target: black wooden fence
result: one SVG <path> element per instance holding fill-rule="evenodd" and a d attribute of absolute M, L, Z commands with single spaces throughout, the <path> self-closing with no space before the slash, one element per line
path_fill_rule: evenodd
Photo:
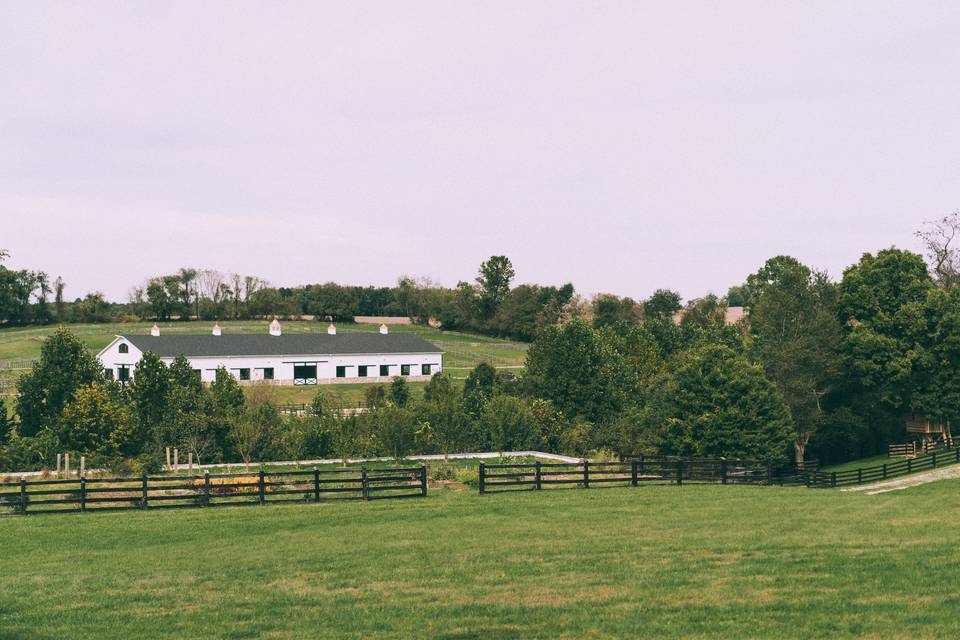
<path fill-rule="evenodd" d="M 524 489 L 536 490 L 563 485 L 586 488 L 593 486 L 638 486 L 642 484 L 674 484 L 697 483 L 791 485 L 806 484 L 807 474 L 790 469 L 780 469 L 760 461 L 692 458 L 638 458 L 616 462 L 543 463 L 539 462 L 519 464 L 479 464 L 479 493 Z"/>
<path fill-rule="evenodd" d="M 918 472 L 960 463 L 960 448 L 936 450 L 927 455 L 909 458 L 895 462 L 837 472 L 818 472 L 810 475 L 807 481 L 807 486 L 818 487 L 832 487 L 856 485 L 881 481 Z"/>
<path fill-rule="evenodd" d="M 415 467 L 374 468 L 269 472 L 262 471 L 230 474 L 175 476 L 150 476 L 119 478 L 82 477 L 74 479 L 37 480 L 0 483 L 0 515 L 10 515 L 140 509 L 256 505 L 278 503 L 299 503 L 350 499 L 369 500 L 427 496 L 426 466 Z"/>
<path fill-rule="evenodd" d="M 760 461 L 693 458 L 633 458 L 618 462 L 604 462 L 500 464 L 479 464 L 479 493 L 525 489 L 537 490 L 553 486 L 590 487 L 595 485 L 636 486 L 643 484 L 676 484 L 695 483 L 750 484 L 827 488 L 871 483 L 954 464 L 960 464 L 960 448 L 936 450 L 927 455 L 879 465 L 837 472 L 819 471 L 814 464 L 805 464 L 803 468 L 778 468 Z"/>

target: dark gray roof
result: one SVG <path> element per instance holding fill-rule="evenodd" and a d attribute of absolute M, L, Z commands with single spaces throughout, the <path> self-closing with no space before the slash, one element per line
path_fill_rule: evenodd
<path fill-rule="evenodd" d="M 369 332 L 346 332 L 333 335 L 317 333 L 291 334 L 276 336 L 265 334 L 229 334 L 218 336 L 209 334 L 163 335 L 159 336 L 143 335 L 127 335 L 123 337 L 144 353 L 149 351 L 161 357 L 173 357 L 180 355 L 193 357 L 246 356 L 338 355 L 355 354 L 387 354 L 442 353 L 437 347 L 413 333 L 402 333 L 382 334 Z"/>

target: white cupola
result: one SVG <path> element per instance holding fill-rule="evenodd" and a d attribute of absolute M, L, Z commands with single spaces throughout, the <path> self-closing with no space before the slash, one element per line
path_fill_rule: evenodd
<path fill-rule="evenodd" d="M 215 323 L 215 324 L 212 329 L 212 335 L 217 336 L 221 336 L 222 334 L 222 330 L 218 323 Z"/>
<path fill-rule="evenodd" d="M 331 322 L 327 329 L 327 333 L 330 335 L 336 335 L 337 331 L 335 325 Z"/>
<path fill-rule="evenodd" d="M 156 337 L 160 335 L 160 330 L 157 324 L 155 323 L 154 323 L 150 331 L 151 336 L 152 336 Z"/>
<path fill-rule="evenodd" d="M 379 328 L 379 333 L 383 335 L 387 335 L 389 330 L 387 325 L 382 323 Z"/>
<path fill-rule="evenodd" d="M 282 332 L 281 325 L 275 316 L 269 327 L 269 331 L 270 335 L 275 336 L 280 336 Z"/>

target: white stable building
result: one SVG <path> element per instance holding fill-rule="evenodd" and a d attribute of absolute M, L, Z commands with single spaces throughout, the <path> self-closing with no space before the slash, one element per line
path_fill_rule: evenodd
<path fill-rule="evenodd" d="M 278 384 L 309 385 L 342 382 L 384 382 L 398 375 L 421 381 L 442 370 L 442 351 L 414 333 L 390 333 L 384 324 L 378 333 L 356 332 L 338 333 L 332 323 L 326 333 L 300 333 L 283 335 L 279 321 L 274 320 L 265 334 L 224 334 L 216 324 L 210 334 L 184 334 L 162 335 L 155 324 L 150 335 L 119 335 L 97 355 L 109 375 L 125 383 L 133 378 L 135 367 L 145 353 L 152 352 L 168 365 L 179 355 L 185 355 L 203 382 L 213 382 L 218 367 L 223 367 L 241 381 L 272 381 Z"/>

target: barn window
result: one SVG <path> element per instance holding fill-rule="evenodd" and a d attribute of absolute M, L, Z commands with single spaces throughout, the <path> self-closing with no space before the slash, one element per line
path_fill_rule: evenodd
<path fill-rule="evenodd" d="M 242 380 L 250 380 L 250 369 L 248 368 L 242 368 L 240 369 L 239 370 L 239 379 Z"/>
<path fill-rule="evenodd" d="M 338 378 L 342 378 L 346 377 L 346 366 L 337 366 L 336 369 L 336 377 Z"/>
<path fill-rule="evenodd" d="M 389 375 L 389 366 L 391 365 L 380 365 L 379 368 L 379 376 L 382 377 L 388 377 Z"/>
<path fill-rule="evenodd" d="M 368 368 L 370 368 L 366 365 L 359 365 L 358 368 L 358 377 L 367 377 L 368 373 Z"/>
<path fill-rule="evenodd" d="M 130 370 L 129 366 L 125 365 L 121 365 L 118 369 L 118 379 L 121 383 L 125 383 L 129 381 L 130 377 Z"/>
<path fill-rule="evenodd" d="M 121 343 L 118 348 L 119 353 L 126 354 L 129 352 L 129 346 L 125 343 Z"/>
<path fill-rule="evenodd" d="M 270 367 L 263 369 L 263 380 L 274 380 L 274 368 Z"/>
<path fill-rule="evenodd" d="M 428 377 L 431 373 L 431 364 L 422 364 L 421 369 L 422 376 L 423 375 Z"/>
<path fill-rule="evenodd" d="M 410 374 L 410 365 L 408 364 L 405 364 L 401 365 L 401 375 L 404 376 L 409 376 Z"/>

